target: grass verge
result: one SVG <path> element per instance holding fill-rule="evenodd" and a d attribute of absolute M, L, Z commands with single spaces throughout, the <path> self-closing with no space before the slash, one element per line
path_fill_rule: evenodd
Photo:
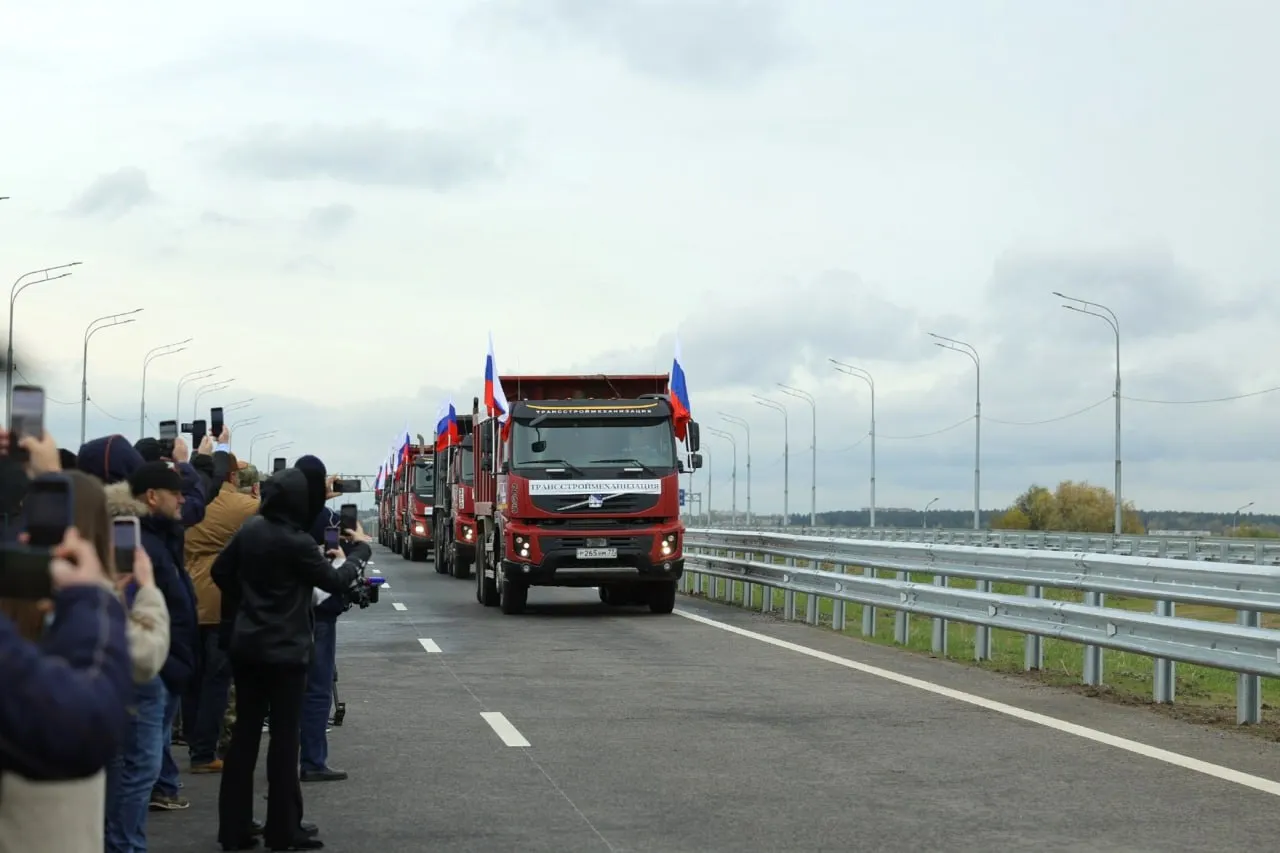
<path fill-rule="evenodd" d="M 1259 725 L 1239 726 L 1236 722 L 1236 673 L 1182 663 L 1175 664 L 1175 703 L 1159 705 L 1153 701 L 1153 659 L 1132 653 L 1104 650 L 1103 687 L 1082 684 L 1083 645 L 1052 638 L 1043 638 L 1044 669 L 1028 671 L 1024 669 L 1024 635 L 1020 633 L 993 629 L 990 633 L 992 660 L 974 661 L 975 626 L 949 622 L 946 656 L 932 654 L 932 618 L 913 615 L 909 621 L 909 643 L 904 647 L 894 642 L 894 610 L 877 608 L 875 636 L 861 636 L 863 605 L 846 603 L 846 636 L 1029 679 L 1120 704 L 1148 706 L 1153 712 L 1194 723 L 1232 729 L 1280 742 L 1280 721 L 1269 718 L 1280 699 L 1280 679 L 1262 678 L 1263 720 Z M 1222 622 L 1235 622 L 1235 611 L 1198 605 L 1178 605 L 1174 613 L 1180 617 Z M 1103 606 L 1132 611 L 1155 612 L 1154 600 L 1108 597 Z M 818 625 L 832 627 L 833 600 L 818 597 Z M 1072 590 L 1044 589 L 1045 599 L 1081 602 L 1084 594 Z M 1025 595 L 1025 587 L 1015 584 L 993 584 L 993 592 L 1009 595 Z M 772 590 L 774 617 L 784 619 L 785 592 Z M 732 582 L 731 601 L 714 600 L 723 604 L 742 606 L 743 582 Z M 795 610 L 798 620 L 805 619 L 807 595 L 795 593 Z M 952 577 L 952 588 L 974 589 L 975 581 Z M 755 585 L 751 609 L 761 610 L 763 588 Z M 1280 616 L 1263 614 L 1263 627 L 1280 628 Z M 932 574 L 912 574 L 910 580 L 926 585 L 933 582 Z M 894 579 L 894 572 L 878 572 L 878 577 Z M 822 564 L 823 570 L 838 571 L 837 566 Z M 704 575 L 704 590 L 709 589 L 710 577 Z M 729 581 L 721 580 L 722 594 Z"/>

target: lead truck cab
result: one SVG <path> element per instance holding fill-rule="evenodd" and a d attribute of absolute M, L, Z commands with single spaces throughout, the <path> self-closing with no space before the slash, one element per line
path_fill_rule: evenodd
<path fill-rule="evenodd" d="M 672 407 L 666 395 L 666 375 L 593 376 L 506 376 L 499 378 L 510 402 L 510 425 L 504 430 L 498 419 L 475 416 L 475 514 L 478 530 L 476 583 L 478 601 L 487 606 L 500 605 L 504 614 L 523 611 L 531 586 L 599 587 L 601 601 L 611 604 L 647 604 L 654 613 L 671 613 L 683 567 L 684 526 L 680 517 L 678 475 L 701 467 L 698 424 L 690 423 L 683 449 L 674 436 Z M 688 451 L 688 468 L 681 452 Z"/>

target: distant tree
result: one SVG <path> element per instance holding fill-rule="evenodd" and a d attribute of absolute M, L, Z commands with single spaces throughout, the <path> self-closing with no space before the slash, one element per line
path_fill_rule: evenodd
<path fill-rule="evenodd" d="M 1266 528 L 1254 525 L 1246 524 L 1232 530 L 1227 531 L 1229 535 L 1237 537 L 1251 538 L 1280 539 L 1280 531 L 1272 528 Z"/>
<path fill-rule="evenodd" d="M 1043 486 L 1032 485 L 1002 514 L 993 519 L 992 528 L 999 529 L 1045 531 L 1114 532 L 1114 494 L 1105 487 L 1067 480 L 1061 482 L 1053 493 Z M 1131 503 L 1125 502 L 1123 506 L 1122 527 L 1124 533 L 1142 534 L 1146 531 L 1140 516 Z"/>

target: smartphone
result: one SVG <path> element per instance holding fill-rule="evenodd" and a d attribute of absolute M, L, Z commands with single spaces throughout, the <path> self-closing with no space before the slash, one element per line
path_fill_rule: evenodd
<path fill-rule="evenodd" d="M 196 420 L 191 423 L 192 446 L 193 450 L 198 447 L 207 433 L 207 424 L 205 420 Z"/>
<path fill-rule="evenodd" d="M 216 440 L 221 434 L 224 425 L 223 412 L 223 407 L 215 407 L 210 410 L 209 429 L 210 433 Z"/>
<path fill-rule="evenodd" d="M 353 531 L 357 528 L 358 520 L 358 508 L 356 504 L 352 503 L 340 505 L 339 528 L 343 530 Z"/>
<path fill-rule="evenodd" d="M 134 570 L 134 558 L 136 550 L 140 547 L 140 532 L 139 519 L 135 516 L 113 518 L 112 528 L 112 545 L 114 552 L 117 574 L 132 574 Z"/>
<path fill-rule="evenodd" d="M 273 459 L 273 465 L 272 472 L 277 473 L 283 471 L 287 468 L 287 460 L 283 457 L 278 457 Z"/>
<path fill-rule="evenodd" d="M 175 420 L 167 420 L 159 422 L 159 441 L 161 445 L 162 455 L 167 458 L 171 457 L 173 452 L 175 442 L 179 434 L 178 422 Z"/>
<path fill-rule="evenodd" d="M 338 528 L 328 527 L 325 531 L 325 551 L 339 549 L 340 533 Z"/>
<path fill-rule="evenodd" d="M 41 548 L 54 547 L 62 542 L 67 528 L 73 521 L 73 494 L 71 481 L 67 476 L 59 474 L 45 474 L 31 481 L 23 503 L 25 526 L 31 546 Z"/>
<path fill-rule="evenodd" d="M 358 478 L 349 478 L 345 479 L 336 479 L 333 485 L 334 491 L 341 494 L 347 494 L 360 493 L 362 490 L 362 481 Z"/>
<path fill-rule="evenodd" d="M 17 461 L 26 463 L 27 459 L 26 451 L 19 447 L 19 441 L 26 437 L 44 438 L 45 396 L 43 387 L 28 385 L 18 385 L 13 387 L 10 433 L 10 453 Z"/>
<path fill-rule="evenodd" d="M 49 563 L 50 559 L 48 552 L 12 546 L 5 549 L 3 566 L 0 570 L 0 598 L 34 601 L 53 597 L 53 589 Z"/>

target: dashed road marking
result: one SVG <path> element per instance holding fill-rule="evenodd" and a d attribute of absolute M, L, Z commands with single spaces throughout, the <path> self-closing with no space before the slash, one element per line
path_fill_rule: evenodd
<path fill-rule="evenodd" d="M 481 712 L 481 716 L 505 744 L 510 747 L 531 747 L 530 743 L 501 712 Z"/>
<path fill-rule="evenodd" d="M 427 638 L 420 638 L 419 642 L 426 652 L 438 654 L 442 652 L 441 648 L 436 644 L 434 640 Z"/>
<path fill-rule="evenodd" d="M 381 574 L 381 570 L 375 568 L 371 571 L 375 574 Z"/>
<path fill-rule="evenodd" d="M 407 610 L 406 605 L 400 602 L 392 602 L 392 608 L 398 611 L 403 611 Z"/>
<path fill-rule="evenodd" d="M 1069 734 L 1148 758 L 1280 797 L 1280 782 L 1229 768 L 1060 719 L 957 690 L 899 673 L 739 627 L 684 610 L 674 610 L 675 614 L 701 624 L 857 671 Z"/>

